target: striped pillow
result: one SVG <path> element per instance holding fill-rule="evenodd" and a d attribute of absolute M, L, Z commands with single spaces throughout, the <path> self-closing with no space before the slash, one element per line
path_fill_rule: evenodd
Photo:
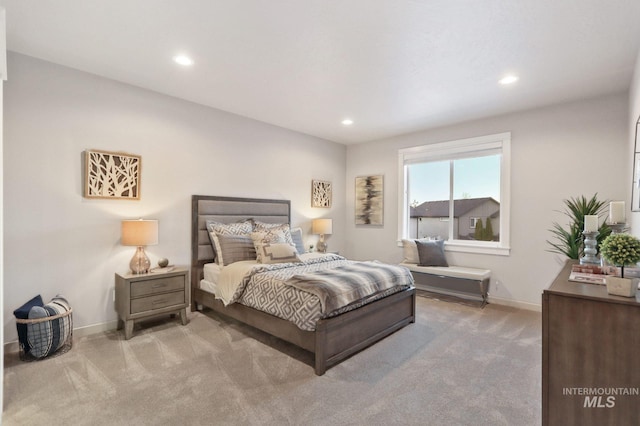
<path fill-rule="evenodd" d="M 208 231 L 214 254 L 216 263 L 221 266 L 224 266 L 224 262 L 221 259 L 221 248 L 219 245 L 219 239 L 215 236 L 220 235 L 248 235 L 252 232 L 253 226 L 253 222 L 250 220 L 245 220 L 240 222 L 227 224 L 218 222 L 211 220 L 206 220 L 206 227 Z"/>
<path fill-rule="evenodd" d="M 217 252 L 217 263 L 221 266 L 225 266 L 235 262 L 246 260 L 256 260 L 256 251 L 252 240 L 249 235 L 231 235 L 215 234 L 214 239 L 216 240 Z"/>
<path fill-rule="evenodd" d="M 37 358 L 45 357 L 55 352 L 59 349 L 67 342 L 71 335 L 72 331 L 72 316 L 69 315 L 49 321 L 44 321 L 27 325 L 27 338 L 30 348 L 30 354 Z M 45 318 L 65 313 L 71 309 L 66 299 L 60 296 L 56 296 L 50 302 L 43 306 L 33 306 L 29 312 L 29 319 L 36 319 Z"/>

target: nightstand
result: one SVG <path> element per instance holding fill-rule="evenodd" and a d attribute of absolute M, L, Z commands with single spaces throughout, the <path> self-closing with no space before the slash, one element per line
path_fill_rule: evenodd
<path fill-rule="evenodd" d="M 186 310 L 189 305 L 189 281 L 188 277 L 189 271 L 186 267 L 176 267 L 168 272 L 140 274 L 115 274 L 115 286 L 116 310 L 118 314 L 118 329 L 125 328 L 125 338 L 129 340 L 132 336 L 134 323 L 140 320 L 164 314 L 174 314 L 179 312 L 183 326 L 187 324 Z"/>

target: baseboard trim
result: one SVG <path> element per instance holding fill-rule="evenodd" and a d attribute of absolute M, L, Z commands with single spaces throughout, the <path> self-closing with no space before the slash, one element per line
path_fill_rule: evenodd
<path fill-rule="evenodd" d="M 527 310 L 538 312 L 542 312 L 542 305 L 526 302 L 518 301 L 511 299 L 506 299 L 493 296 L 489 295 L 489 303 L 498 305 L 502 305 Z"/>
<path fill-rule="evenodd" d="M 482 302 L 482 297 L 474 294 L 455 291 L 419 284 L 414 284 L 416 289 L 439 294 L 456 297 L 462 299 L 479 302 Z M 488 302 L 493 304 L 507 306 L 532 311 L 541 312 L 542 309 L 541 305 L 525 302 L 518 301 L 511 299 L 507 299 L 491 296 L 489 293 Z"/>
<path fill-rule="evenodd" d="M 117 329 L 117 320 L 92 325 L 75 328 L 73 330 L 74 338 L 84 337 L 89 335 L 113 330 Z M 19 344 L 17 340 L 16 341 L 8 342 L 4 344 L 4 349 L 5 353 L 15 352 L 19 352 Z"/>
<path fill-rule="evenodd" d="M 74 328 L 74 338 L 82 337 L 98 333 L 114 330 L 117 328 L 117 320 L 116 320 L 106 322 L 77 328 Z M 541 305 L 509 299 L 500 298 L 489 295 L 489 303 L 513 307 L 532 311 L 541 312 L 543 307 Z M 17 340 L 3 344 L 5 353 L 15 352 L 19 352 L 19 345 Z M 454 292 L 446 292 L 445 290 L 444 294 L 448 294 L 452 296 L 469 296 Z M 466 298 L 472 300 L 479 300 L 472 296 Z M 429 291 L 426 287 L 424 290 Z"/>
<path fill-rule="evenodd" d="M 117 328 L 117 320 L 109 321 L 108 322 L 91 325 L 77 328 L 74 328 L 74 337 L 82 337 L 93 334 L 114 330 Z"/>

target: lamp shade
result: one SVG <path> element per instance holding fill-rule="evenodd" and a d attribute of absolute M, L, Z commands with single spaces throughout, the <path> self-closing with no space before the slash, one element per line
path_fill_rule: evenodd
<path fill-rule="evenodd" d="M 127 246 L 145 246 L 158 244 L 158 220 L 141 220 L 123 220 L 121 226 L 121 244 Z"/>
<path fill-rule="evenodd" d="M 314 219 L 312 222 L 312 233 L 314 234 L 327 235 L 332 234 L 332 219 Z"/>

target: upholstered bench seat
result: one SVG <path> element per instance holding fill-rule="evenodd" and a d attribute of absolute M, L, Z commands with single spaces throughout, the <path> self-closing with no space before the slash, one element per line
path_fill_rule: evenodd
<path fill-rule="evenodd" d="M 422 287 L 429 291 L 436 291 L 448 294 L 481 297 L 483 306 L 488 302 L 488 292 L 491 274 L 491 270 L 458 266 L 439 267 L 437 266 L 419 266 L 414 263 L 410 263 L 402 262 L 401 265 L 406 267 L 411 271 L 418 289 Z"/>

